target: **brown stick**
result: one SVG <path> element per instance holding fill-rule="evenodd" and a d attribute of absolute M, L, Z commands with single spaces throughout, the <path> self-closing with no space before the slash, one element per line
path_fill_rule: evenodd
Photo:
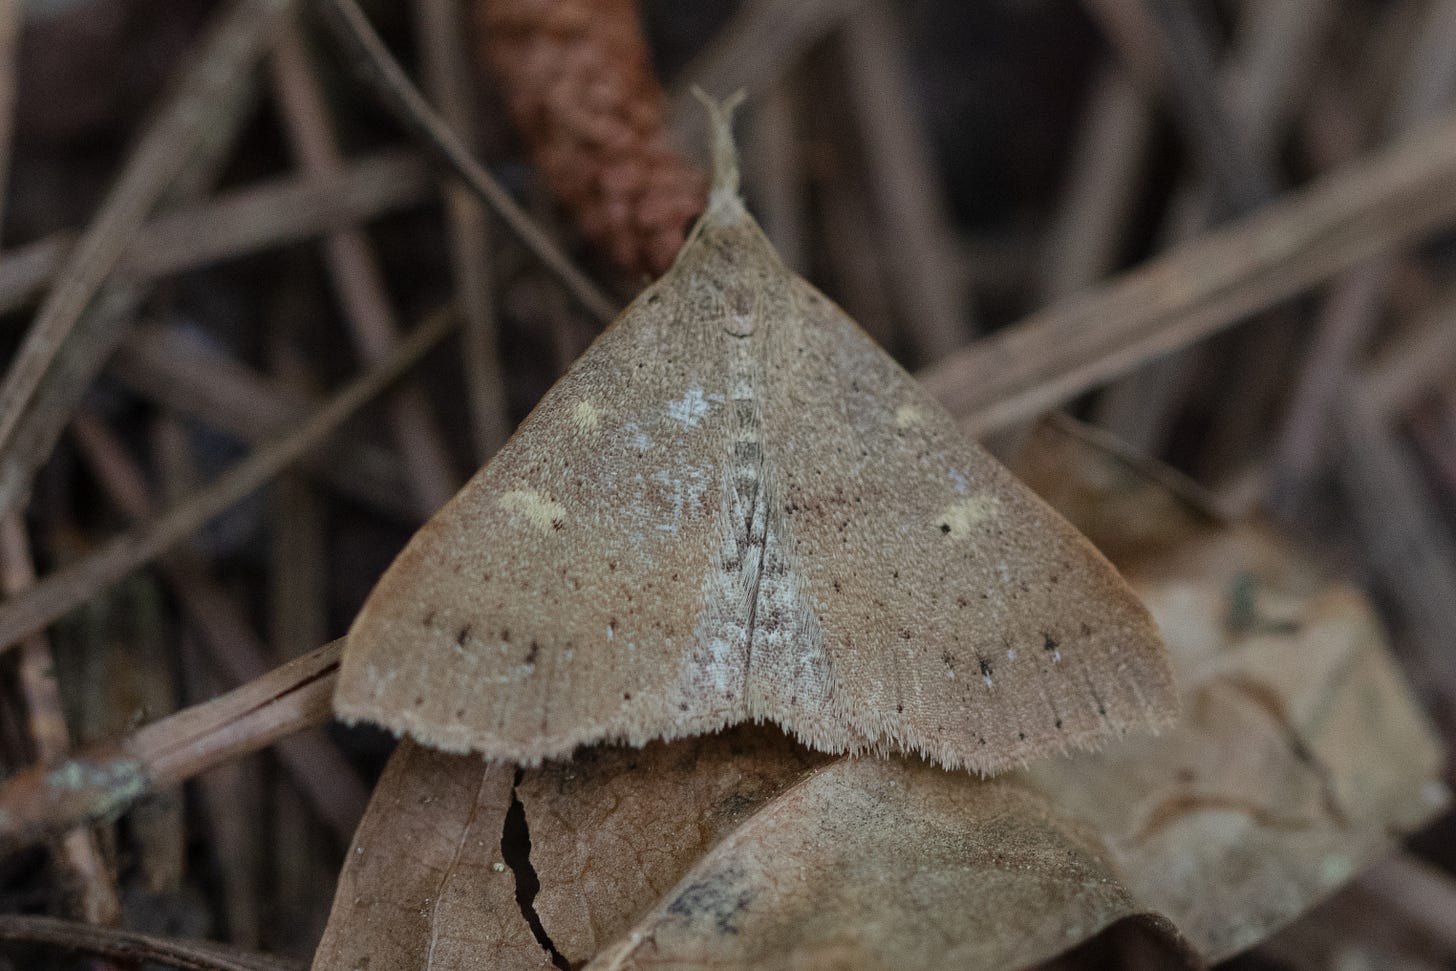
<path fill-rule="evenodd" d="M 364 361 L 376 364 L 399 340 L 398 318 L 389 298 L 378 256 L 365 234 L 357 228 L 345 228 L 332 233 L 322 242 L 327 268 L 357 350 Z M 276 40 L 273 62 L 274 91 L 294 155 L 302 169 L 313 178 L 338 178 L 344 170 L 344 162 L 332 134 L 334 124 L 320 84 L 301 41 L 295 22 Z M 423 519 L 428 517 L 452 497 L 460 482 L 424 392 L 418 384 L 407 380 L 391 394 L 387 406 L 395 444 L 401 455 Z"/>
<path fill-rule="evenodd" d="M 65 272 L 41 308 L 0 385 L 0 459 L 8 454 L 17 426 L 59 352 L 137 229 L 189 159 L 190 149 L 207 136 L 207 128 L 220 106 L 243 81 L 291 0 L 237 0 L 216 18 L 198 56 L 191 63 L 175 97 L 144 133 L 101 208 L 72 253 Z"/>
<path fill-rule="evenodd" d="M 1153 136 L 1155 119 L 1152 107 L 1124 69 L 1115 64 L 1103 67 L 1093 84 L 1075 140 L 1060 203 L 1040 254 L 1036 284 L 1041 303 L 1070 297 L 1112 271 L 1122 246 L 1124 231 L 1146 168 L 1148 146 Z"/>
<path fill-rule="evenodd" d="M 349 164 L 337 178 L 285 177 L 222 193 L 207 201 L 170 209 L 138 228 L 117 260 L 115 275 L 133 281 L 143 281 L 231 259 L 308 238 L 419 203 L 433 190 L 434 181 L 424 160 L 412 152 L 390 150 L 367 156 Z M 62 272 L 77 244 L 76 234 L 64 230 L 8 252 L 0 260 L 0 312 L 8 312 L 24 305 Z"/>
<path fill-rule="evenodd" d="M 806 215 L 809 209 L 799 131 L 800 101 L 797 88 L 790 77 L 764 92 L 746 119 L 742 153 L 746 184 L 751 187 L 760 223 L 785 264 L 801 273 L 807 272 Z"/>
<path fill-rule="evenodd" d="M 488 213 L 463 184 L 453 179 L 444 186 L 446 215 L 449 223 L 450 258 L 459 307 L 464 318 L 461 335 L 462 361 L 475 455 L 482 464 L 499 449 L 511 433 L 504 380 L 500 359 L 496 285 Z M 479 150 L 477 100 L 464 38 L 468 35 L 461 17 L 462 5 L 454 0 L 420 0 L 414 5 L 426 91 L 435 103 L 443 120 L 452 127 L 469 149 Z"/>
<path fill-rule="evenodd" d="M 0 225 L 4 225 L 5 199 L 8 195 L 9 176 L 14 126 L 14 113 L 16 82 L 16 51 L 21 19 L 20 0 L 0 0 Z"/>
<path fill-rule="evenodd" d="M 322 442 L 349 416 L 395 381 L 457 326 L 456 314 L 440 312 L 418 327 L 383 361 L 354 380 L 298 427 L 254 451 L 247 459 L 159 517 L 113 539 L 84 560 L 42 579 L 29 593 L 0 603 L 0 650 L 41 629 L 137 567 L 149 561 L 246 496 Z"/>
<path fill-rule="evenodd" d="M 0 852 L 6 852 L 82 824 L 116 817 L 141 798 L 176 785 L 211 767 L 263 748 L 306 727 L 324 724 L 331 716 L 331 699 L 343 642 L 336 641 L 275 669 L 215 699 L 185 709 L 146 725 L 121 741 L 89 745 L 56 765 L 28 767 L 0 783 Z"/>
<path fill-rule="evenodd" d="M 1348 384 L 1340 392 L 1335 416 L 1340 448 L 1339 477 L 1367 561 L 1394 604 L 1396 615 L 1407 623 L 1407 643 L 1424 673 L 1418 684 L 1451 699 L 1456 685 L 1456 656 L 1449 648 L 1456 640 L 1456 603 L 1450 595 L 1456 588 L 1456 548 L 1412 453 L 1389 427 L 1389 420 Z"/>
<path fill-rule="evenodd" d="M 22 641 L 18 677 L 38 762 L 44 765 L 59 762 L 70 752 L 72 743 L 61 702 L 51 647 L 44 635 L 38 633 Z M 61 836 L 57 861 L 66 878 L 63 882 L 79 891 L 79 914 L 90 924 L 114 924 L 121 914 L 114 881 L 94 832 L 79 826 Z M 0 584 L 8 596 L 22 593 L 35 583 L 35 571 L 20 515 L 10 513 L 0 523 Z"/>
<path fill-rule="evenodd" d="M 1456 285 L 1438 294 L 1429 309 L 1410 325 L 1408 329 L 1379 350 L 1363 371 L 1359 384 L 1371 404 L 1388 415 L 1409 404 L 1416 395 L 1456 371 Z"/>
<path fill-rule="evenodd" d="M 238 606 L 228 597 L 198 561 L 180 552 L 161 557 L 163 571 L 181 603 L 183 611 L 203 642 L 216 669 L 232 683 L 245 683 L 267 675 L 271 665 L 267 650 Z M 322 732 L 309 732 L 287 739 L 279 745 L 277 755 L 299 791 L 308 798 L 317 815 L 344 845 L 350 840 L 367 801 L 367 791 L 347 761 Z M 156 515 L 142 471 L 107 428 L 84 412 L 74 422 L 75 437 L 81 452 L 109 497 L 130 519 L 144 521 Z"/>
<path fill-rule="evenodd" d="M 1197 92 L 1197 98 L 1225 103 L 1237 131 L 1216 137 L 1236 137 L 1255 161 L 1264 166 L 1277 153 L 1277 141 L 1309 80 L 1310 66 L 1318 62 L 1312 53 L 1332 19 L 1330 5 L 1323 0 L 1291 0 L 1282 4 L 1243 6 L 1234 47 L 1221 60 L 1216 86 L 1212 78 L 1199 81 L 1210 89 Z M 1190 389 L 1196 387 L 1199 358 L 1207 352 L 1202 348 L 1175 355 L 1113 384 L 1099 395 L 1096 406 L 1097 421 L 1137 445 L 1154 453 L 1163 444 Z M 1203 173 L 1196 173 L 1178 188 L 1166 209 L 1158 234 L 1160 249 L 1182 242 L 1203 231 L 1212 219 L 1214 196 Z M 1125 208 L 1109 213 L 1094 212 L 1087 240 L 1093 252 L 1117 244 L 1129 215 Z M 1138 20 L 1140 36 L 1157 48 L 1153 62 L 1160 63 L 1171 51 L 1167 33 L 1156 29 L 1144 4 L 1117 5 L 1118 15 Z M 1243 426 L 1244 414 L 1257 413 L 1268 405 L 1263 394 L 1252 393 L 1241 400 L 1247 405 L 1225 409 L 1210 432 L 1215 444 Z M 1277 319 L 1260 322 L 1261 340 L 1276 341 L 1289 322 Z M 1108 140 L 1117 134 L 1097 131 L 1087 137 L 1115 153 L 1122 146 Z M 1149 132 L 1153 104 L 1145 97 L 1138 117 Z M 1109 4 L 1100 4 L 1103 25 L 1113 13 Z M 1184 42 L 1205 43 L 1196 33 Z M 1218 120 L 1223 114 L 1215 110 L 1205 120 Z M 1268 367 L 1283 363 L 1274 355 Z M 1243 356 L 1252 353 L 1245 341 Z M 1238 180 L 1233 172 L 1225 182 Z"/>
<path fill-rule="evenodd" d="M 407 128 L 419 136 L 428 147 L 446 161 L 558 280 L 581 306 L 604 323 L 616 317 L 617 305 L 591 281 L 508 193 L 474 158 L 456 134 L 439 118 L 384 45 L 354 0 L 325 0 L 321 5 L 336 36 L 343 42 L 384 103 Z"/>
<path fill-rule="evenodd" d="M 1290 402 L 1277 442 L 1271 477 L 1272 503 L 1286 516 L 1297 515 L 1299 500 L 1310 479 L 1321 466 L 1338 389 L 1345 383 L 1355 360 L 1382 318 L 1393 268 L 1387 259 L 1366 263 L 1337 280 L 1325 302 L 1307 352 L 1294 379 Z M 1443 98 L 1456 80 L 1456 58 L 1451 54 L 1449 43 L 1424 40 L 1456 24 L 1456 3 L 1445 0 L 1428 6 L 1416 52 L 1407 63 L 1385 123 L 1386 129 L 1398 133 L 1414 130 L 1439 113 Z M 1346 159 L 1339 156 L 1317 160 L 1331 166 Z"/>
<path fill-rule="evenodd" d="M 111 362 L 108 372 L 140 396 L 168 410 L 223 431 L 245 443 L 258 445 L 299 425 L 322 400 L 284 386 L 204 342 L 177 325 L 151 323 L 135 327 Z M 395 454 L 385 446 L 357 438 L 328 442 L 301 458 L 301 466 L 341 493 L 407 523 L 417 520 L 417 512 Z"/>
<path fill-rule="evenodd" d="M 1039 414 L 1104 381 L 1234 323 L 1248 315 L 1294 295 L 1374 255 L 1417 240 L 1456 221 L 1456 197 L 1448 189 L 1456 180 L 1456 120 L 1448 116 L 1441 124 L 1341 170 L 1255 214 L 1176 249 L 1074 300 L 1049 307 L 921 372 L 920 377 L 972 434 L 981 434 Z"/>
<path fill-rule="evenodd" d="M 866 151 L 868 178 L 876 203 L 881 261 L 885 264 L 911 344 L 919 361 L 935 361 L 963 343 L 972 329 L 964 280 L 951 269 L 951 232 L 944 215 L 948 208 L 921 119 L 916 114 L 905 39 L 894 4 L 876 0 L 859 8 L 848 20 L 841 37 L 849 68 L 845 80 Z"/>
<path fill-rule="evenodd" d="M 303 964 L 284 958 L 249 952 L 214 943 L 183 940 L 119 929 L 105 928 L 47 917 L 0 914 L 0 941 L 43 945 L 105 956 L 126 962 L 158 962 L 189 971 L 303 971 Z"/>
<path fill-rule="evenodd" d="M 1275 182 L 1267 160 L 1259 156 L 1226 108 L 1215 64 L 1214 38 L 1201 9 L 1190 0 L 1141 0 L 1156 28 L 1148 36 L 1160 46 L 1159 59 L 1165 68 L 1166 88 L 1176 110 L 1174 114 L 1183 129 L 1184 137 L 1215 184 L 1225 214 L 1240 214 L 1254 210 L 1275 193 Z"/>

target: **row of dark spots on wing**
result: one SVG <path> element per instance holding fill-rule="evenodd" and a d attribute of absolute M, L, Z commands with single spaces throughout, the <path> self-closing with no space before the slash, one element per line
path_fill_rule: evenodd
<path fill-rule="evenodd" d="M 848 493 L 842 484 L 834 484 L 832 494 L 820 499 L 809 494 L 795 479 L 791 478 L 786 489 L 786 497 L 782 509 L 787 519 L 794 519 L 803 516 L 822 521 L 833 522 L 843 545 L 849 546 L 854 535 L 855 520 L 863 518 L 863 495 Z M 840 591 L 840 584 L 835 580 L 835 590 Z M 823 475 L 823 469 L 815 469 L 816 474 Z"/>
<path fill-rule="evenodd" d="M 784 503 L 784 512 L 789 518 L 804 513 L 825 516 L 829 511 L 824 500 L 802 498 L 800 487 L 791 482 L 789 488 L 790 498 Z M 1032 590 L 1030 583 L 1024 579 L 1016 581 L 1014 587 L 1005 591 L 1007 598 L 1015 601 Z M 1061 647 L 1061 642 L 1049 632 L 1043 632 L 1041 645 L 1048 658 Z M 979 673 L 984 678 L 994 678 L 994 667 L 989 661 L 977 654 Z M 852 521 L 840 518 L 836 526 L 847 544 Z M 975 689 L 972 682 L 966 681 L 964 700 L 968 702 L 973 700 Z M 954 671 L 953 655 L 946 651 L 941 657 L 949 670 Z M 971 601 L 963 595 L 956 598 L 957 608 L 969 609 Z M 887 606 L 881 598 L 871 598 L 876 611 L 883 612 Z M 839 579 L 833 577 L 830 581 L 836 593 L 843 593 L 843 585 Z M 1048 578 L 1048 586 L 1058 586 L 1061 575 L 1054 572 Z M 1053 724 L 1056 730 L 1063 729 L 1063 718 L 1053 714 Z M 902 628 L 899 633 L 902 640 L 911 640 L 913 636 L 909 629 Z M 891 570 L 890 575 L 891 582 L 899 582 L 899 570 Z M 981 601 L 989 600 L 990 592 L 982 590 L 977 594 Z M 1092 631 L 1089 625 L 1082 624 L 1084 637 L 1090 637 Z M 835 499 L 843 502 L 843 488 L 837 487 Z M 941 523 L 941 533 L 949 533 L 951 528 L 948 523 Z M 1026 733 L 1020 730 L 1016 734 L 1018 741 L 1025 741 Z M 1098 700 L 1098 713 L 1105 715 L 1105 706 Z M 991 526 L 992 534 L 999 535 L 1003 532 L 999 527 Z M 904 704 L 896 704 L 896 712 L 903 714 Z M 947 578 L 943 575 L 938 579 L 943 588 Z M 872 622 L 873 614 L 866 614 L 866 623 Z M 1064 562 L 1061 569 L 1069 569 L 1070 565 Z M 1049 668 L 1043 665 L 1042 672 L 1049 673 Z M 861 503 L 860 497 L 855 496 L 853 502 Z M 984 738 L 978 738 L 979 744 L 986 744 Z"/>
<path fill-rule="evenodd" d="M 1058 638 L 1052 631 L 1039 631 L 1041 651 L 1048 660 L 1063 647 L 1063 640 Z M 995 666 L 977 651 L 976 656 L 979 673 L 984 678 L 994 678 Z M 950 673 L 956 674 L 955 655 L 949 651 L 943 651 L 940 659 Z M 1079 625 L 1082 639 L 1090 639 L 1095 631 L 1090 624 L 1084 622 Z M 1094 699 L 1099 716 L 1106 716 L 1106 706 L 1093 691 Z M 975 688 L 968 682 L 962 699 L 968 702 L 972 701 Z M 957 597 L 957 608 L 967 609 L 971 603 L 964 595 Z M 1064 728 L 1062 716 L 1053 714 L 1053 727 L 1059 731 Z M 903 627 L 899 633 L 902 640 L 911 640 L 911 632 Z M 1002 637 L 1003 647 L 1009 651 L 1014 646 L 1009 639 Z M 1016 734 L 1018 741 L 1025 741 L 1026 733 L 1019 730 Z M 1050 674 L 1050 668 L 1044 663 L 1040 669 L 1043 674 Z M 896 705 L 897 713 L 903 713 L 904 705 Z M 979 597 L 984 600 L 988 595 L 983 591 Z M 978 737 L 978 744 L 985 745 L 984 739 Z M 938 730 L 943 731 L 943 726 L 937 726 Z"/>
<path fill-rule="evenodd" d="M 453 635 L 456 646 L 463 649 L 474 640 L 475 624 L 468 622 L 458 628 Z M 526 652 L 521 661 L 533 674 L 540 655 L 541 645 L 534 639 L 528 643 Z M 436 610 L 431 609 L 421 619 L 422 625 L 428 629 L 433 629 L 438 615 Z M 511 645 L 511 630 L 507 627 L 502 627 L 499 632 L 499 642 L 504 645 Z M 421 695 L 417 695 L 413 703 L 415 707 L 422 707 L 426 699 Z M 455 709 L 455 718 L 463 718 L 466 712 L 463 707 Z M 573 642 L 567 641 L 562 647 L 569 652 L 573 647 Z M 503 609 L 504 604 L 500 604 L 497 609 Z"/>

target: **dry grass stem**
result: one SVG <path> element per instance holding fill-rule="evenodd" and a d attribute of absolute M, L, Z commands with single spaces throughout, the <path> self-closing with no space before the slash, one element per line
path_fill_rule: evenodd
<path fill-rule="evenodd" d="M 361 229 L 349 228 L 336 231 L 324 239 L 324 253 L 331 280 L 340 301 L 353 342 L 365 363 L 378 363 L 400 340 L 396 313 L 391 304 L 378 255 Z M 334 124 L 321 87 L 295 25 L 283 33 L 276 42 L 273 63 L 274 87 L 292 149 L 302 170 L 313 179 L 338 179 L 346 166 L 332 135 Z M 421 385 L 408 379 L 389 396 L 387 408 L 395 439 L 423 519 L 445 504 L 461 483 Z"/>
<path fill-rule="evenodd" d="M 454 330 L 458 318 L 448 310 L 437 313 L 415 329 L 388 357 L 351 382 L 301 425 L 254 451 L 249 458 L 159 517 L 110 541 L 82 561 L 41 580 L 29 593 L 0 603 L 0 644 L 8 646 L 44 627 L 123 576 L 152 559 L 278 474 L 328 437 L 350 415 L 397 380 L 429 350 Z"/>
<path fill-rule="evenodd" d="M 218 15 L 187 73 L 179 81 L 177 93 L 145 131 L 99 211 L 70 254 L 67 267 L 46 299 L 0 384 L 0 459 L 8 455 L 19 423 L 64 344 L 146 216 L 170 187 L 226 101 L 236 96 L 282 15 L 291 6 L 290 0 L 236 0 Z"/>
<path fill-rule="evenodd" d="M 219 944 L 163 937 L 126 930 L 99 927 L 47 917 L 4 914 L 0 916 L 0 941 L 12 944 L 30 944 L 109 957 L 132 965 L 142 962 L 158 962 L 187 971 L 303 971 L 304 964 L 282 958 L 253 953 Z"/>
<path fill-rule="evenodd" d="M 919 376 L 972 434 L 981 434 L 1032 417 L 1087 389 L 1282 301 L 1380 252 L 1417 241 L 1456 221 L 1456 200 L 1446 189 L 1456 177 L 1456 121 L 1448 117 L 1440 124 L 1331 175 L 1265 209 L 1175 249 L 1079 297 L 1048 308 L 923 370 Z"/>
<path fill-rule="evenodd" d="M 604 324 L 617 315 L 617 303 L 603 293 L 531 219 L 492 175 L 479 164 L 457 135 L 440 119 L 383 44 L 354 0 L 323 0 L 330 24 L 388 108 L 435 153 L 441 156 L 559 281 L 580 305 Z"/>
<path fill-rule="evenodd" d="M 457 285 L 456 299 L 463 317 L 461 336 L 462 356 L 475 457 L 482 464 L 504 443 L 512 431 L 500 358 L 498 309 L 490 227 L 486 210 L 462 183 L 452 179 L 444 187 L 452 272 Z M 452 0 L 417 0 L 415 6 L 426 91 L 445 121 L 471 150 L 479 149 L 479 105 L 465 41 L 466 31 L 460 4 Z"/>
<path fill-rule="evenodd" d="M 311 726 L 323 725 L 331 716 L 331 698 L 342 644 L 336 641 L 289 662 L 221 696 L 167 716 L 138 729 L 127 738 L 89 745 L 55 766 L 31 766 L 0 783 L 0 849 L 10 849 L 59 834 L 78 825 L 113 818 L 145 797 L 168 789 L 204 771 L 260 749 Z"/>

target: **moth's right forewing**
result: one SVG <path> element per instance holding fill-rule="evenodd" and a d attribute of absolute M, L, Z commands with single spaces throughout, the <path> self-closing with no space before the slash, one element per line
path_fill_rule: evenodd
<path fill-rule="evenodd" d="M 946 766 L 996 772 L 1042 754 L 1092 745 L 1127 730 L 1164 725 L 1176 706 L 1165 652 L 1151 618 L 1113 568 L 1076 530 L 960 431 L 945 410 L 837 307 L 800 280 L 795 313 L 787 320 L 773 357 L 793 372 L 771 383 L 764 402 L 765 447 L 778 496 L 779 530 L 791 548 L 798 592 L 816 619 L 816 636 L 786 645 L 785 672 L 811 652 L 824 690 L 765 691 L 765 714 L 815 745 L 832 750 L 858 747 L 857 738 L 871 739 L 871 747 L 917 751 Z M 755 657 L 754 672 L 768 672 L 771 666 Z"/>

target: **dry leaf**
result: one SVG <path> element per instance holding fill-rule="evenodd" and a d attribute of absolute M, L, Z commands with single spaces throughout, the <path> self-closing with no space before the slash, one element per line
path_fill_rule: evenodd
<path fill-rule="evenodd" d="M 790 743 L 779 730 L 765 726 L 742 726 L 724 733 L 683 744 L 654 743 L 641 750 L 590 748 L 559 770 L 526 773 L 518 789 L 533 837 L 532 862 L 542 883 L 533 907 L 544 923 L 550 924 L 554 947 L 575 964 L 615 940 L 649 902 L 660 899 L 695 861 L 764 804 L 814 769 L 832 762 L 833 758 Z"/>
<path fill-rule="evenodd" d="M 1184 696 L 1179 729 L 1154 739 L 1128 739 L 1088 758 L 1030 767 L 1023 778 L 1098 828 L 1136 898 L 1169 917 L 1206 958 L 1215 961 L 1244 949 L 1293 918 L 1389 850 L 1393 836 L 1412 830 L 1445 806 L 1450 796 L 1440 781 L 1443 758 L 1435 736 L 1389 654 L 1383 630 L 1363 594 L 1328 578 L 1319 565 L 1272 532 L 1256 525 L 1220 528 L 1141 472 L 1138 464 L 1098 448 L 1063 425 L 1043 423 L 1017 469 L 1101 544 L 1120 551 L 1117 562 L 1159 622 Z"/>
<path fill-rule="evenodd" d="M 1173 954 L 1180 942 L 1214 961 L 1255 943 L 1333 890 L 1446 804 L 1438 749 L 1390 659 L 1369 607 L 1353 590 L 1323 582 L 1312 564 L 1257 527 L 1220 529 L 1168 502 L 1169 519 L 1155 531 L 1163 552 L 1136 558 L 1133 575 L 1165 631 L 1184 693 L 1185 721 L 1157 739 L 1125 740 L 1097 754 L 1045 762 L 988 782 L 907 759 L 827 758 L 760 726 L 638 749 L 588 749 L 573 761 L 526 772 L 517 789 L 531 837 L 530 864 L 541 884 L 530 910 L 563 962 L 608 967 L 1021 967 L 1049 959 L 1114 923 L 1135 917 L 1157 932 Z M 1095 493 L 1093 482 L 1132 484 L 1118 465 L 1077 447 L 1060 466 L 1071 490 Z M 396 850 L 392 879 L 368 887 L 353 876 L 349 889 L 387 896 L 417 846 Z M 474 784 L 481 779 L 480 763 L 468 757 L 452 764 Z M 355 921 L 330 930 L 331 935 L 385 933 Z M 468 965 L 421 961 L 420 951 L 404 966 L 449 969 Z M 492 966 L 525 966 L 502 955 Z"/>
<path fill-rule="evenodd" d="M 845 314 L 784 266 L 741 202 L 727 120 L 718 117 L 717 182 L 708 208 L 671 272 L 637 299 L 549 393 L 496 458 L 417 534 L 376 587 L 350 631 L 335 704 L 342 718 L 372 721 L 437 747 L 533 764 L 603 740 L 646 741 L 705 733 L 746 721 L 773 721 L 822 752 L 918 752 L 949 768 L 995 772 L 1050 752 L 1095 745 L 1124 731 L 1164 725 L 1175 708 L 1166 659 L 1146 612 L 1108 563 L 1078 533 L 958 430 L 953 419 Z"/>
<path fill-rule="evenodd" d="M 1392 847 L 1392 835 L 1410 831 L 1445 806 L 1447 794 L 1439 782 L 1441 758 L 1436 742 L 1386 651 L 1383 634 L 1364 599 L 1350 588 L 1331 587 L 1308 598 L 1295 597 L 1236 566 L 1223 544 L 1257 543 L 1265 538 L 1238 534 L 1209 541 L 1213 569 L 1193 575 L 1170 572 L 1138 585 L 1165 630 L 1179 678 L 1187 685 L 1182 725 L 1158 739 L 1125 741 L 1093 756 L 1032 767 L 1023 778 L 1055 803 L 1096 827 L 1132 895 L 1145 905 L 1167 916 L 1205 957 L 1215 961 L 1249 947 L 1344 883 Z M 1228 624 L 1247 595 L 1256 601 L 1253 626 L 1239 631 Z"/>
<path fill-rule="evenodd" d="M 997 967 L 1024 965 L 1059 952 L 1137 909 L 1103 859 L 1094 834 L 1012 781 L 977 782 L 922 762 L 847 757 L 802 777 L 714 844 L 621 939 L 598 955 L 592 967 L 887 968 Z M 699 744 L 709 763 L 715 747 L 710 739 Z"/>
<path fill-rule="evenodd" d="M 550 957 L 537 941 L 516 903 L 516 879 L 501 859 L 501 833 L 511 794 L 514 769 L 473 758 L 446 755 L 405 741 L 398 746 L 378 784 L 341 875 L 327 929 L 314 957 L 314 968 L 360 969 L 455 968 L 552 968 Z"/>

